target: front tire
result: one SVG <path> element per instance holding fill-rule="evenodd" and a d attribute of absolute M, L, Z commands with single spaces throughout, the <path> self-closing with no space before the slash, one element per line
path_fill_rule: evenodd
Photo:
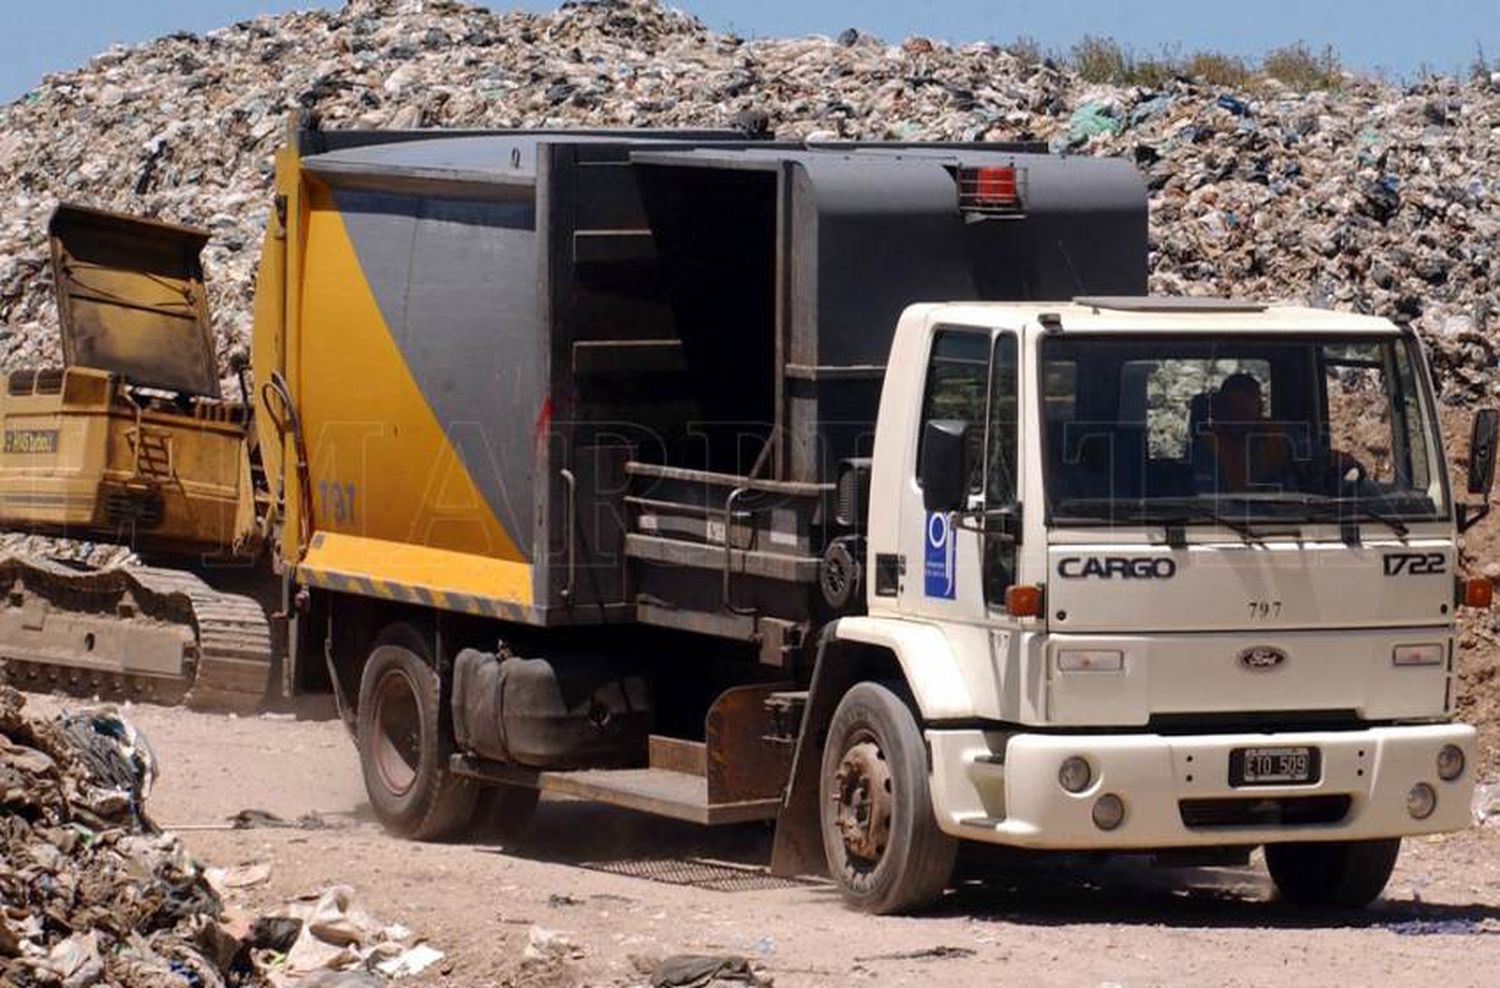
<path fill-rule="evenodd" d="M 878 914 L 910 912 L 931 905 L 943 892 L 951 876 L 957 851 L 957 841 L 939 830 L 931 802 L 926 751 L 919 726 L 910 708 L 888 687 L 868 682 L 855 685 L 841 700 L 830 723 L 820 779 L 820 824 L 829 870 L 847 902 L 858 910 Z"/>
<path fill-rule="evenodd" d="M 1390 878 L 1400 850 L 1400 838 L 1367 841 L 1271 844 L 1265 846 L 1265 857 L 1269 872 L 1283 900 L 1300 906 L 1330 906 L 1359 910 L 1378 898 Z"/>
<path fill-rule="evenodd" d="M 452 836 L 464 829 L 473 816 L 479 789 L 470 781 L 454 775 L 448 768 L 453 749 L 452 739 L 442 717 L 440 679 L 435 669 L 422 657 L 425 651 L 420 635 L 403 625 L 381 636 L 363 669 L 356 722 L 356 736 L 366 790 L 374 813 L 385 828 L 398 835 L 421 840 L 434 840 Z"/>

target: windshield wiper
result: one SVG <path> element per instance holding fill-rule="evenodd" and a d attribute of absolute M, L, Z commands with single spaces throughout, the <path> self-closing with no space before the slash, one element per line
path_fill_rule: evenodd
<path fill-rule="evenodd" d="M 1208 502 L 1196 499 L 1153 499 L 1144 503 L 1153 509 L 1158 508 L 1165 512 L 1183 512 L 1187 517 L 1154 518 L 1150 520 L 1166 525 L 1181 524 L 1192 518 L 1209 521 L 1236 532 L 1246 543 L 1261 540 L 1249 522 L 1245 520 L 1232 518 Z"/>
<path fill-rule="evenodd" d="M 1259 541 L 1259 537 L 1248 521 L 1231 517 L 1203 500 L 1176 498 L 1156 498 L 1129 500 L 1102 498 L 1077 498 L 1064 500 L 1058 507 L 1058 514 L 1065 515 L 1071 512 L 1080 512 L 1085 516 L 1129 523 L 1173 526 L 1183 525 L 1192 520 L 1209 521 L 1235 532 L 1246 542 Z"/>
<path fill-rule="evenodd" d="M 1355 526 L 1360 522 L 1376 522 L 1387 527 L 1398 536 L 1406 536 L 1409 531 L 1409 526 L 1399 518 L 1373 508 L 1357 499 L 1345 498 L 1323 498 L 1305 497 L 1298 502 L 1304 507 L 1332 509 L 1317 520 L 1334 520 Z"/>

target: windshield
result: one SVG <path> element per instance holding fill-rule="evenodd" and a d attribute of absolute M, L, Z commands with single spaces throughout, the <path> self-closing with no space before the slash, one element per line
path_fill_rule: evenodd
<path fill-rule="evenodd" d="M 1373 520 L 1405 531 L 1403 520 L 1441 517 L 1447 510 L 1439 451 L 1411 340 L 1393 337 L 1118 337 L 1080 334 L 1042 340 L 1047 503 L 1057 521 L 1167 521 L 1178 524 L 1242 524 L 1254 520 Z"/>

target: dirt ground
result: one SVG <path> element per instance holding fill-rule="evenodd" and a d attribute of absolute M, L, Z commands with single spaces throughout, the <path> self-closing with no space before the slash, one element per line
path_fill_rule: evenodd
<path fill-rule="evenodd" d="M 1408 841 L 1384 901 L 1363 914 L 1301 913 L 1274 903 L 1263 867 L 1165 870 L 1136 860 L 1039 859 L 1003 862 L 976 854 L 961 861 L 958 885 L 933 916 L 876 919 L 848 912 L 826 883 L 774 881 L 756 868 L 768 858 L 769 832 L 759 825 L 712 831 L 571 800 L 543 801 L 530 839 L 511 847 L 482 832 L 463 842 L 422 845 L 388 837 L 370 818 L 351 741 L 339 722 L 234 717 L 136 705 L 126 712 L 149 736 L 164 769 L 148 808 L 159 824 L 181 831 L 194 854 L 207 864 L 272 863 L 269 884 L 230 895 L 232 905 L 252 912 L 334 884 L 350 884 L 372 915 L 416 929 L 447 956 L 407 985 L 643 985 L 642 964 L 675 953 L 734 953 L 752 957 L 781 987 L 855 984 L 1085 986 L 1329 984 L 1495 985 L 1500 976 L 1500 829 L 1481 828 L 1453 837 Z M 222 829 L 226 817 L 253 807 L 289 820 L 318 813 L 325 829 Z M 523 959 L 534 926 L 564 934 L 576 947 L 547 962 Z M 78 702 L 33 696 L 33 710 Z"/>

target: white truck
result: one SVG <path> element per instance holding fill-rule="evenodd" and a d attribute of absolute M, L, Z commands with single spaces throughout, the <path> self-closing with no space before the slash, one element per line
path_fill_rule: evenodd
<path fill-rule="evenodd" d="M 1201 299 L 1101 298 L 1062 303 L 920 305 L 907 309 L 897 329 L 880 405 L 871 476 L 868 614 L 840 619 L 828 630 L 823 652 L 873 649 L 897 659 L 889 680 L 827 691 L 835 705 L 818 760 L 823 844 L 834 876 L 851 900 L 876 912 L 924 903 L 945 886 L 960 839 L 1039 849 L 1137 851 L 1260 846 L 1281 895 L 1297 902 L 1363 906 L 1384 888 L 1403 837 L 1462 829 L 1470 822 L 1476 732 L 1454 722 L 1456 608 L 1488 605 L 1488 583 L 1457 581 L 1456 533 L 1485 509 L 1452 501 L 1424 356 L 1413 334 L 1380 319 L 1310 309 Z M 1468 490 L 1485 495 L 1493 478 L 1494 411 L 1476 416 Z"/>
<path fill-rule="evenodd" d="M 1403 837 L 1464 827 L 1478 762 L 1473 729 L 1454 722 L 1456 608 L 1488 604 L 1488 582 L 1459 582 L 1456 534 L 1482 514 L 1494 471 L 1496 412 L 1475 415 L 1467 505 L 1451 495 L 1429 371 L 1414 333 L 1377 318 L 1229 301 L 1146 298 L 1147 191 L 1128 161 L 1053 156 L 1029 144 L 784 144 L 713 132 L 379 132 L 302 127 L 282 150 L 257 286 L 254 349 L 255 518 L 276 558 L 280 592 L 269 635 L 287 691 L 331 691 L 355 737 L 373 813 L 393 832 L 426 839 L 462 831 L 481 807 L 518 830 L 547 790 L 711 825 L 775 819 L 774 871 L 829 871 L 851 904 L 876 913 L 922 908 L 945 889 L 960 840 L 1037 849 L 1160 852 L 1220 859 L 1263 845 L 1273 879 L 1290 900 L 1362 906 L 1384 887 Z M 119 300 L 177 323 L 159 300 Z M 140 251 L 89 259 L 128 268 Z"/>

